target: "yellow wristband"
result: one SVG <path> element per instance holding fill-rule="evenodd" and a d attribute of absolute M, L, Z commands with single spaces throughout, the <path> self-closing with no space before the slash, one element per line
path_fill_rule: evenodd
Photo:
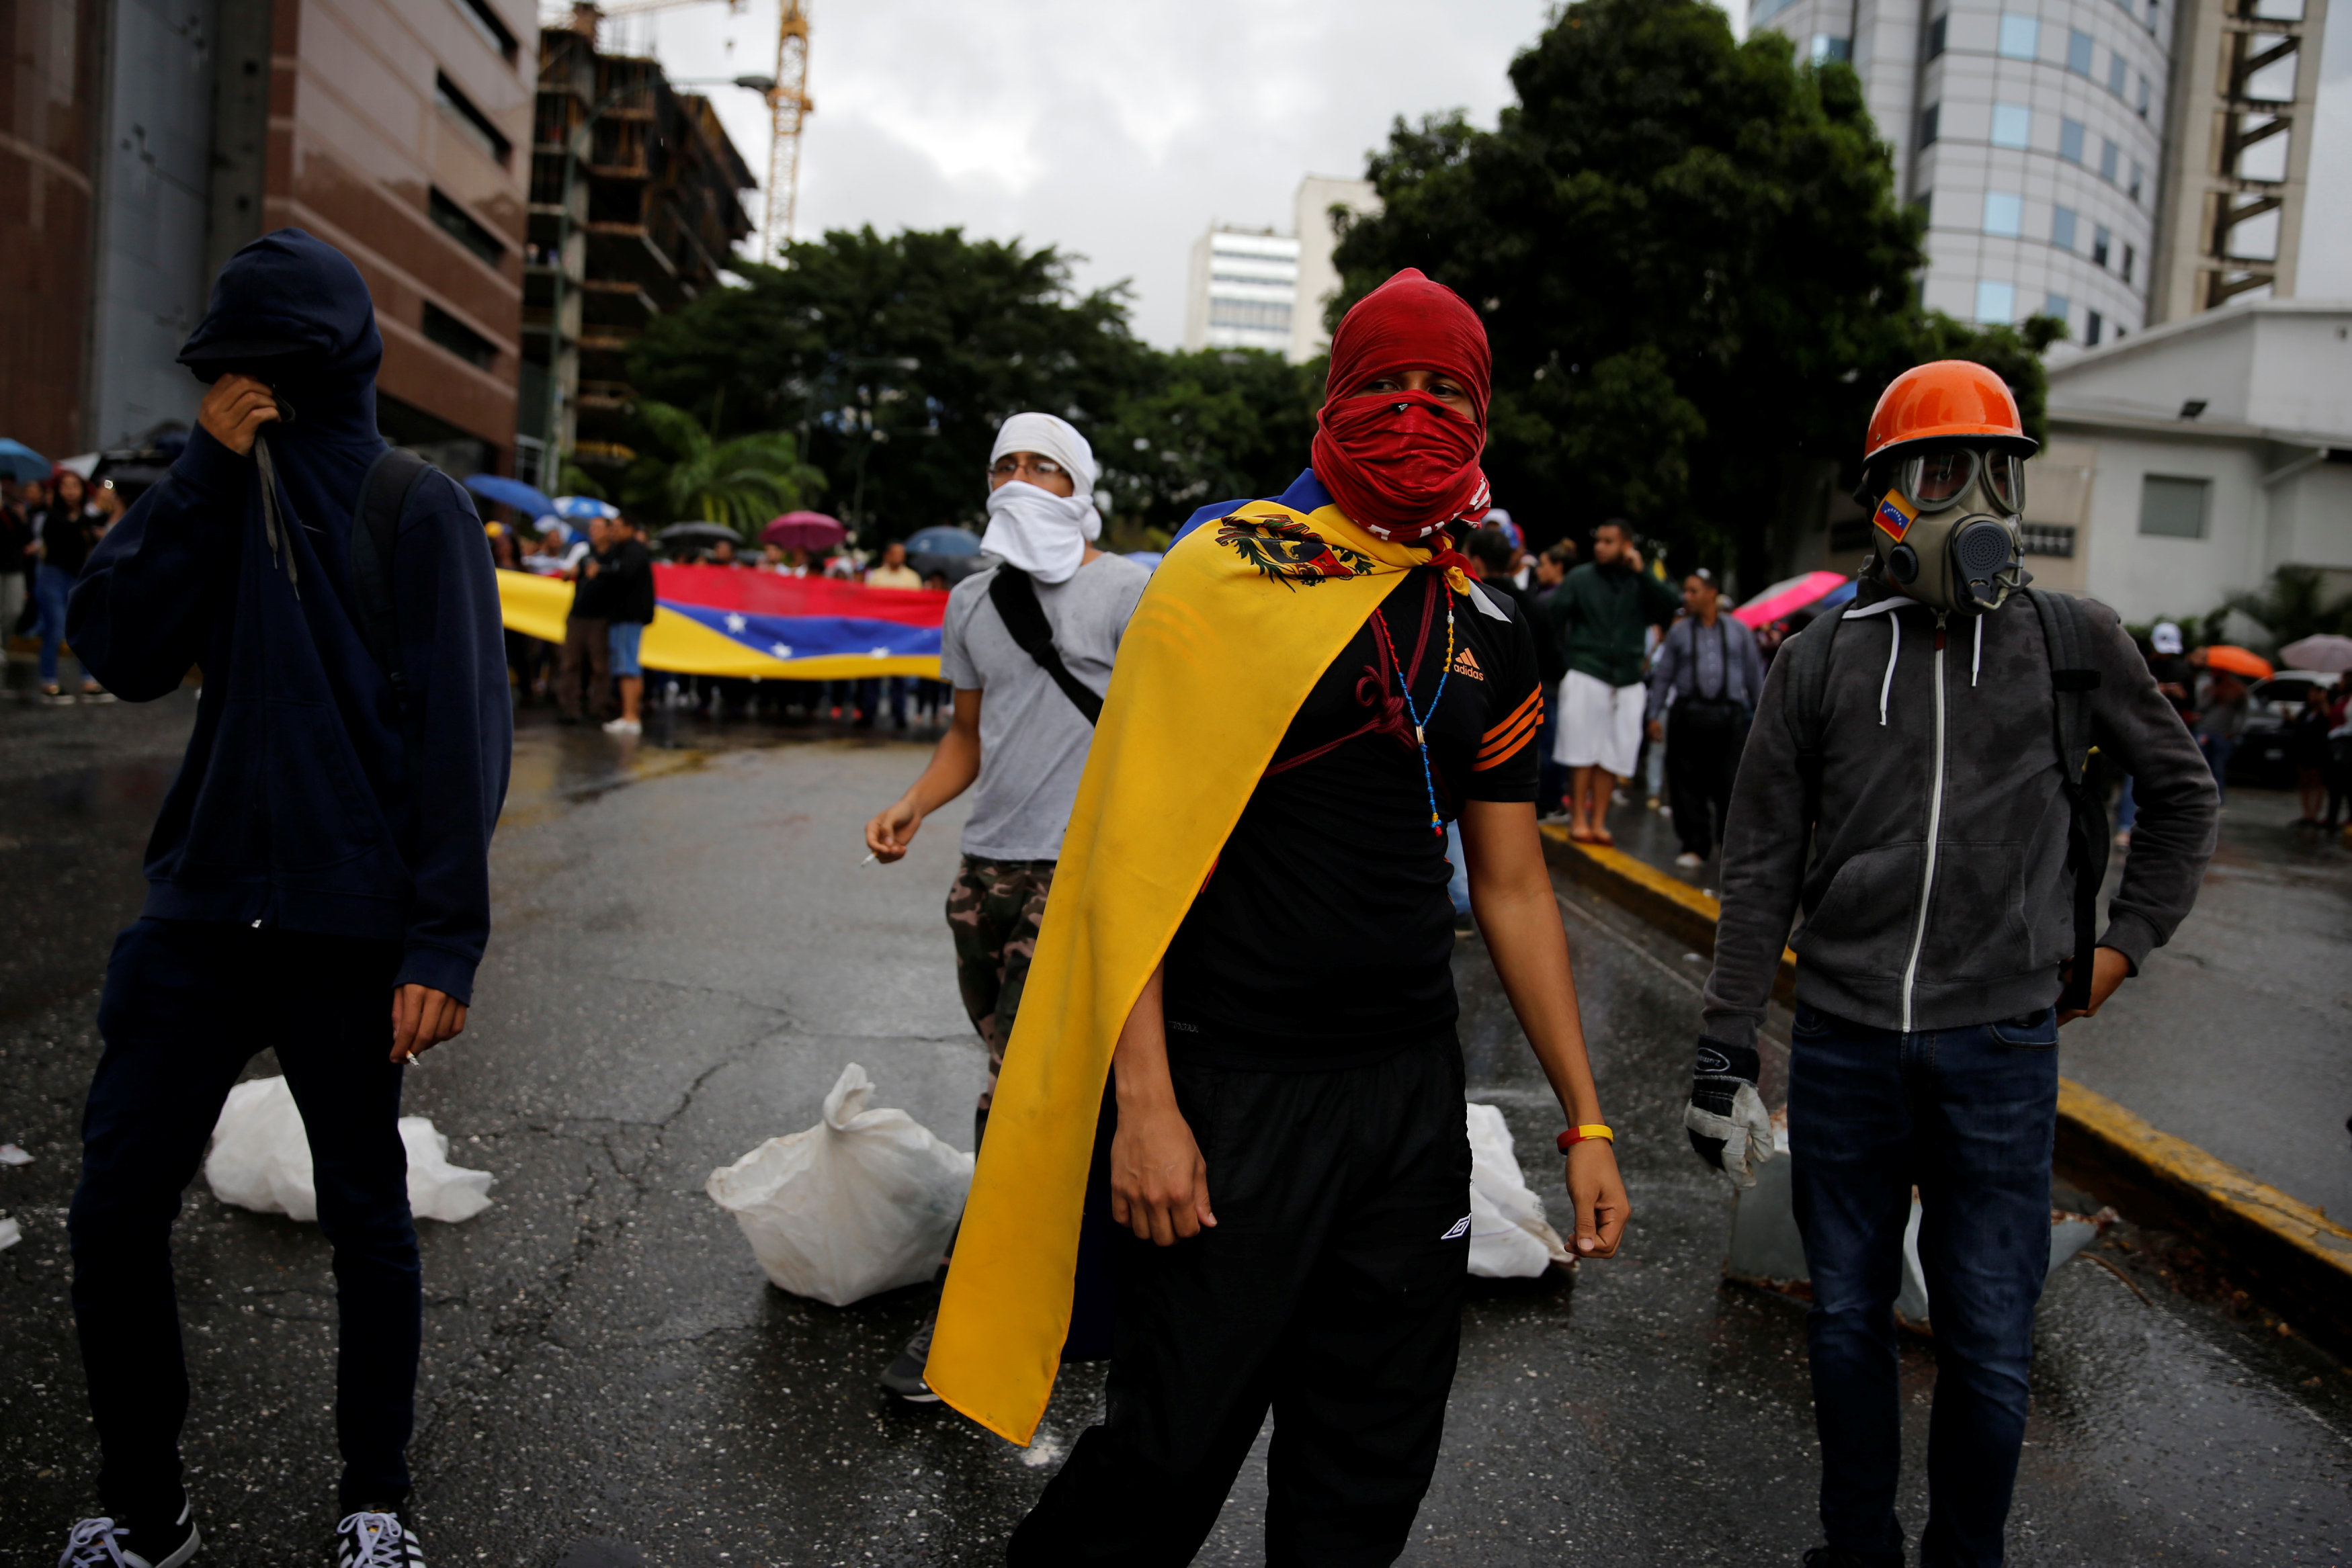
<path fill-rule="evenodd" d="M 1558 1146 L 1564 1153 L 1578 1143 L 1593 1139 L 1610 1142 L 1613 1145 L 1613 1130 L 1605 1124 L 1594 1124 L 1581 1125 L 1559 1134 Z"/>

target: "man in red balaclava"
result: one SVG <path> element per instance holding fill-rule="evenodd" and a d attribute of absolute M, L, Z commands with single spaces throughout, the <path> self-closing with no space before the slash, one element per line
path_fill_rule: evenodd
<path fill-rule="evenodd" d="M 1454 545 L 1488 509 L 1481 469 L 1491 363 L 1483 324 L 1453 291 L 1407 270 L 1355 306 L 1338 330 L 1312 465 L 1277 501 L 1206 507 L 1184 529 L 1221 526 L 1213 544 L 1251 556 L 1301 616 L 1333 603 L 1328 580 L 1372 571 L 1364 538 L 1432 552 L 1383 570 L 1396 580 L 1307 693 L 1119 1036 L 1112 1065 L 1118 1124 L 1108 1150 L 1111 1218 L 1126 1228 L 1106 1422 L 1088 1430 L 1011 1542 L 1012 1564 L 1184 1564 L 1199 1549 L 1270 1410 L 1266 1556 L 1280 1564 L 1386 1564 L 1402 1552 L 1436 1460 L 1455 1360 L 1472 1219 L 1444 822 L 1459 821 L 1474 909 L 1507 993 L 1562 1104 L 1576 1256 L 1612 1256 L 1630 1212 L 1585 1053 L 1567 945 L 1538 836 L 1535 800 L 1543 695 L 1532 631 L 1508 597 L 1472 582 Z M 1238 734 L 1223 738 L 1225 755 L 1260 755 Z M 1213 670 L 1201 679 L 1246 680 L 1248 671 Z"/>

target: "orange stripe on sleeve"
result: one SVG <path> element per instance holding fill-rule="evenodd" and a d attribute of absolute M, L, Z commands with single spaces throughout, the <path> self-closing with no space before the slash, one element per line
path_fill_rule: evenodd
<path fill-rule="evenodd" d="M 1515 727 L 1531 708 L 1535 708 L 1539 718 L 1542 689 L 1538 685 L 1509 716 L 1487 730 L 1483 737 L 1486 742 L 1491 742 Z"/>
<path fill-rule="evenodd" d="M 1481 752 L 1473 765 L 1473 771 L 1487 770 L 1508 759 L 1526 745 L 1540 728 L 1540 711 L 1525 716 L 1514 731 L 1489 743 Z"/>

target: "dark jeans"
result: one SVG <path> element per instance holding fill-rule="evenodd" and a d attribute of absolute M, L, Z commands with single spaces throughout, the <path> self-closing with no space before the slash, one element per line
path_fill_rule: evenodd
<path fill-rule="evenodd" d="M 321 1229 L 331 1245 L 340 1312 L 336 1414 L 344 1510 L 400 1500 L 410 1487 L 405 1461 L 421 1339 L 421 1267 L 407 1196 L 405 1153 L 397 1128 L 403 1069 L 390 1063 L 389 995 L 401 952 L 398 944 L 142 917 L 117 938 L 98 1018 L 105 1046 L 85 1107 L 82 1176 L 69 1212 L 73 1302 L 102 1458 L 100 1497 L 118 1518 L 177 1509 L 181 1471 L 178 1440 L 189 1400 L 170 1257 L 170 1230 L 229 1089 L 252 1054 L 274 1047 L 310 1134 Z"/>
<path fill-rule="evenodd" d="M 43 685 L 55 685 L 58 680 L 59 651 L 65 638 L 68 597 L 77 579 L 74 573 L 41 562 L 34 576 L 33 595 L 37 613 L 37 627 L 39 643 L 37 659 L 39 678 Z"/>
<path fill-rule="evenodd" d="M 2049 1260 L 2051 1175 L 2058 1082 L 2054 1009 L 2002 1023 L 1906 1034 L 1867 1029 L 1800 1007 L 1792 1040 L 1789 1118 L 1796 1215 L 1812 1281 L 1808 1342 L 1823 1469 L 1820 1510 L 1829 1544 L 1860 1553 L 1900 1552 L 1904 1536 L 1894 1508 L 1900 1463 L 1898 1367 L 1893 1312 L 1914 1185 L 1925 1207 L 1918 1248 L 1934 1332 L 1938 1375 L 1929 1427 L 1929 1512 L 1920 1558 L 1928 1568 L 1997 1568 L 2027 1416 L 2033 1316 Z"/>
<path fill-rule="evenodd" d="M 1205 1157 L 1219 1226 L 1165 1249 L 1124 1235 L 1105 1421 L 1087 1431 L 1010 1543 L 1013 1568 L 1179 1568 L 1195 1556 L 1270 1410 L 1276 1425 L 1268 1453 L 1265 1560 L 1270 1568 L 1382 1568 L 1402 1554 L 1436 1461 L 1456 1358 L 1466 1267 L 1470 1157 L 1464 1126 L 1460 1050 L 1450 1041 L 1400 1051 L 1370 1065 L 1330 1071 L 1244 1071 L 1171 1060 L 1176 1097 Z"/>
<path fill-rule="evenodd" d="M 1677 703 L 1668 715 L 1665 763 L 1673 824 L 1682 850 L 1704 858 L 1711 855 L 1721 840 L 1740 751 L 1744 727 L 1734 715 L 1726 714 L 1719 722 L 1709 722 L 1704 715 L 1692 713 L 1687 703 Z"/>
<path fill-rule="evenodd" d="M 609 619 L 575 617 L 567 621 L 565 640 L 561 652 L 557 701 L 560 713 L 567 718 L 579 719 L 583 714 L 582 684 L 583 674 L 587 680 L 586 717 L 590 722 L 604 722 L 610 710 L 613 694 L 609 639 Z"/>
<path fill-rule="evenodd" d="M 1565 798 L 1570 770 L 1553 759 L 1559 725 L 1559 681 L 1546 682 L 1544 696 L 1544 717 L 1536 741 L 1538 758 L 1538 810 L 1539 815 L 1556 814 L 1566 809 Z"/>
<path fill-rule="evenodd" d="M 2207 760 L 2219 794 L 2225 798 L 2227 784 L 2226 774 L 2231 758 L 2239 743 L 2237 738 L 2207 734 L 2197 736 L 2198 743 Z"/>

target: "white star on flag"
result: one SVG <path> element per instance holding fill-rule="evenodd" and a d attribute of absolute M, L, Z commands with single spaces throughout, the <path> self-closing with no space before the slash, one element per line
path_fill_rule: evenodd
<path fill-rule="evenodd" d="M 770 651 L 775 656 L 781 659 L 788 659 L 793 654 L 791 647 L 780 642 L 772 644 Z"/>
<path fill-rule="evenodd" d="M 726 630 L 731 633 L 740 634 L 746 631 L 748 624 L 747 617 L 740 613 L 729 613 L 725 618 Z"/>
<path fill-rule="evenodd" d="M 890 656 L 889 652 L 887 648 L 877 647 L 871 650 L 869 656 L 879 659 Z"/>

